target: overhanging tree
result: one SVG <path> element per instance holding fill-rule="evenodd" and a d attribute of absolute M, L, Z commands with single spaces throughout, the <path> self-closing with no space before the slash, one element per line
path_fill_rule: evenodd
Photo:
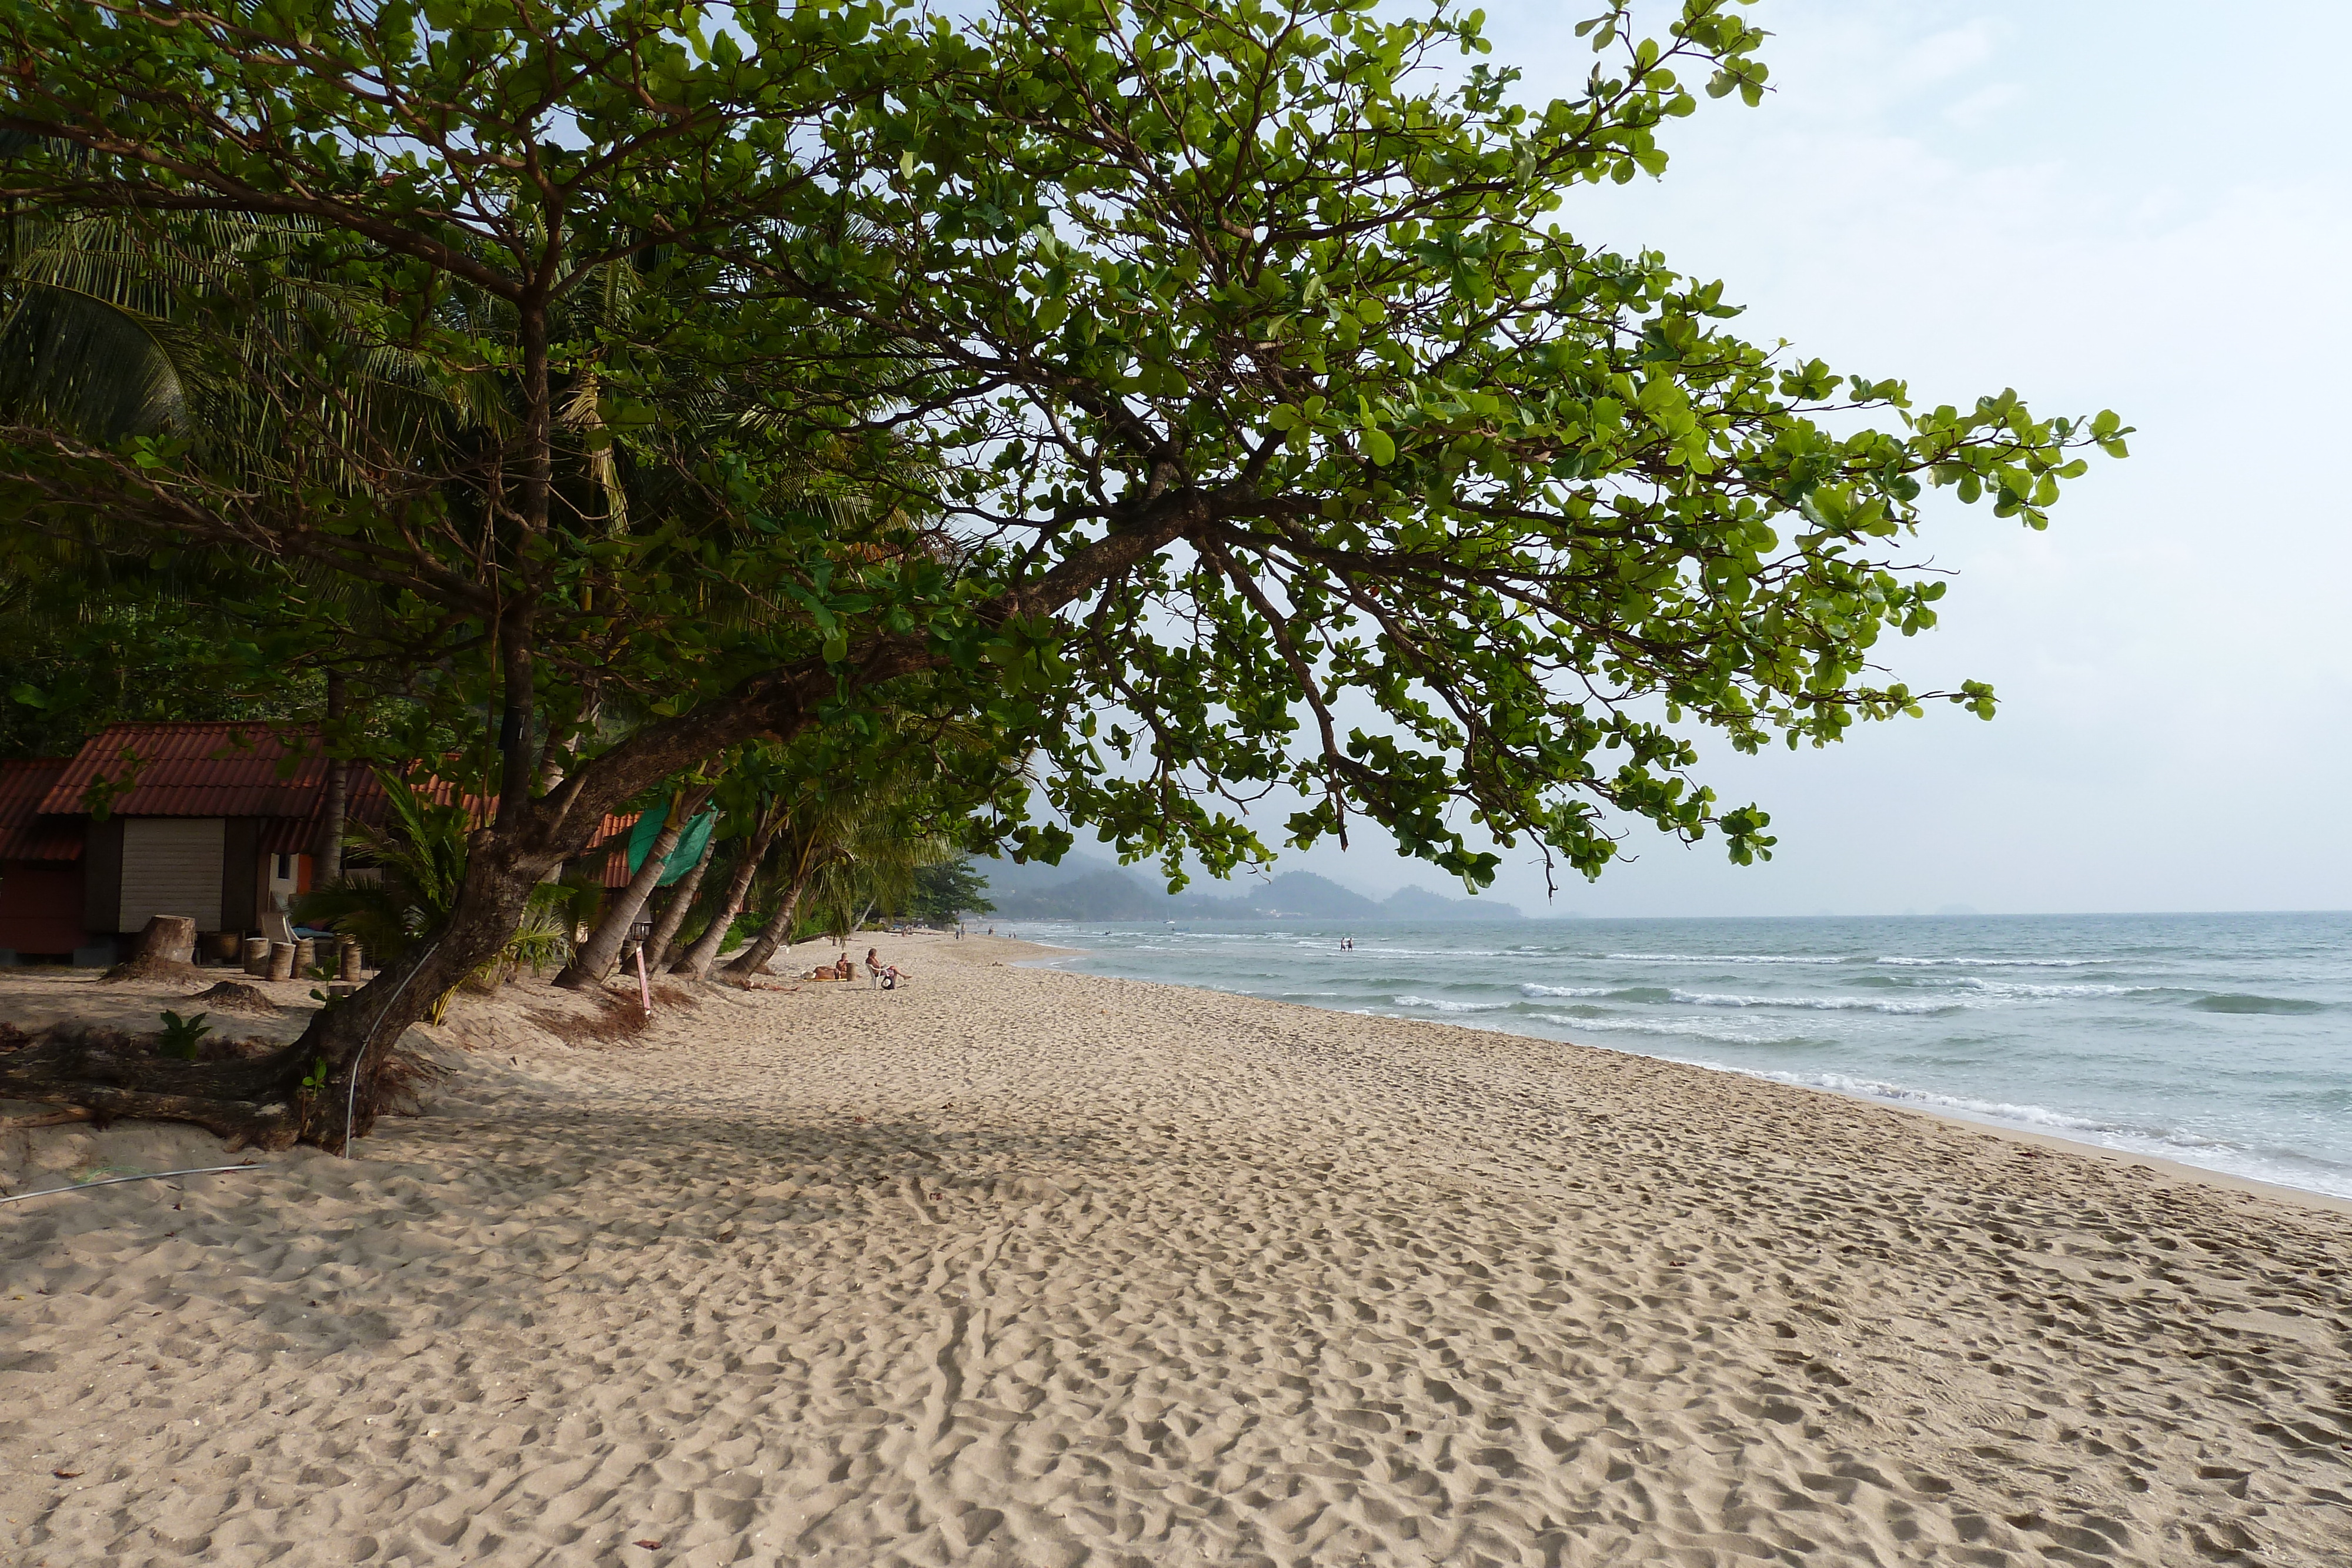
<path fill-rule="evenodd" d="M 305 236 L 253 257 L 253 288 L 282 273 L 349 279 L 355 353 L 387 343 L 507 386 L 499 436 L 291 497 L 239 486 L 163 440 L 102 448 L 36 428 L 9 431 L 13 526 L 69 532 L 99 508 L 156 539 L 244 543 L 381 584 L 495 693 L 500 790 L 448 927 L 236 1087 L 249 1136 L 342 1138 L 339 1093 L 306 1109 L 284 1091 L 317 1061 L 338 1084 L 436 988 L 496 951 L 534 885 L 614 807 L 753 736 L 792 737 L 909 700 L 982 716 L 1011 747 L 1034 747 L 1057 807 L 1132 852 L 1228 868 L 1267 849 L 1228 806 L 1287 783 L 1315 802 L 1286 825 L 1301 844 L 1368 814 L 1412 852 L 1477 883 L 1494 868 L 1462 831 L 1532 840 L 1589 875 L 1612 858 L 1611 808 L 1753 857 L 1770 844 L 1760 811 L 1725 809 L 1689 775 L 1700 727 L 1740 747 L 1826 740 L 1943 696 L 1990 713 L 1990 691 L 1913 692 L 1871 666 L 1877 637 L 1931 625 L 1942 583 L 1906 564 L 1925 485 L 2038 527 L 2088 444 L 2121 451 L 2116 420 L 2036 419 L 2013 394 L 1921 411 L 1897 382 L 1854 379 L 1730 336 L 1722 287 L 1580 243 L 1558 215 L 1579 184 L 1661 172 L 1660 130 L 1706 93 L 1757 98 L 1759 38 L 1727 0 L 1608 7 L 1588 28 L 1597 65 L 1579 96 L 1530 110 L 1511 101 L 1512 72 L 1437 68 L 1484 52 L 1475 13 L 1383 19 L 1366 0 L 1129 5 L 1005 0 L 964 29 L 863 4 L 751 7 L 600 5 L 563 20 L 498 0 L 407 8 L 299 2 L 218 12 L 6 0 L 0 128 L 26 135 L 0 185 L 48 209 L 261 214 Z M 0 1082 L 127 1113 L 170 1092 L 170 1071 L 17 1052 Z M 590 675 L 646 697 L 646 720 L 541 789 L 539 761 L 577 731 Z M 617 524 L 586 479 L 604 455 L 659 468 L 693 504 Z M 982 830 L 1026 852 L 1060 844 L 1004 790 Z M 848 474 L 860 507 L 790 507 L 789 475 Z M 713 626 L 711 593 L 761 595 L 775 613 Z M 716 388 L 736 412 L 721 430 L 694 418 L 694 394 Z M 1381 717 L 1343 731 L 1334 695 L 1345 690 Z"/>

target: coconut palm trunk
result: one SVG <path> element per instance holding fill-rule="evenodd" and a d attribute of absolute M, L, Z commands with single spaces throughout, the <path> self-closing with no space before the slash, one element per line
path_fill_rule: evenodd
<path fill-rule="evenodd" d="M 691 945 L 671 972 L 707 979 L 745 902 L 750 888 L 786 820 L 780 805 L 772 809 L 751 837 L 731 877 L 724 897 L 709 928 Z"/>
<path fill-rule="evenodd" d="M 677 936 L 690 913 L 706 873 L 715 855 L 718 841 L 715 833 L 706 840 L 700 855 L 685 877 L 677 884 L 672 896 L 646 944 L 646 961 L 649 972 L 657 972 Z"/>
<path fill-rule="evenodd" d="M 747 948 L 726 967 L 726 973 L 747 980 L 763 971 L 779 948 L 786 946 L 798 911 L 799 903 L 814 870 L 814 856 L 804 856 L 776 912 Z"/>
<path fill-rule="evenodd" d="M 617 966 L 630 929 L 661 880 L 667 856 L 675 850 L 688 823 L 709 799 L 716 786 L 702 785 L 675 797 L 668 815 L 639 868 L 590 937 L 559 976 L 554 984 L 572 989 L 585 989 L 601 984 Z"/>

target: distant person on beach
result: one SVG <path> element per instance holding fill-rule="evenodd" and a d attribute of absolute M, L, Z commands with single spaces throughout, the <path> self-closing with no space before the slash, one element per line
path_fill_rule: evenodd
<path fill-rule="evenodd" d="M 835 974 L 837 980 L 845 981 L 853 979 L 855 972 L 855 967 L 848 954 L 845 951 L 834 967 Z"/>

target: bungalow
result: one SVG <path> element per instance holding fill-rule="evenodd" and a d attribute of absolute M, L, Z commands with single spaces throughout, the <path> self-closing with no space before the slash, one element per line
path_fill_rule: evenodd
<path fill-rule="evenodd" d="M 89 739 L 73 758 L 0 762 L 0 963 L 34 959 L 109 964 L 154 915 L 189 916 L 201 935 L 268 935 L 294 896 L 310 889 L 325 804 L 327 760 L 304 734 L 251 723 L 115 724 Z M 380 824 L 386 800 L 372 770 L 350 770 L 345 816 L 352 824 Z M 625 852 L 609 846 L 635 823 L 631 817 L 606 819 L 595 842 L 607 886 L 626 882 Z"/>

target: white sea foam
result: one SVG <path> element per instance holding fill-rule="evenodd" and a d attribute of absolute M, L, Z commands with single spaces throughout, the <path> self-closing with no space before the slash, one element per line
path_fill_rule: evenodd
<path fill-rule="evenodd" d="M 2121 996 L 2156 990 L 2161 988 L 2120 986 L 2106 984 L 2044 985 L 1989 980 L 1969 977 L 1940 982 L 1952 988 L 1990 996 L 2042 999 L 2082 998 Z"/>
<path fill-rule="evenodd" d="M 1764 1034 L 1732 1027 L 1727 1020 L 1685 1016 L 1643 1017 L 1615 1014 L 1587 1018 L 1539 1013 L 1532 1016 L 1541 1021 L 1579 1032 L 1598 1031 L 1685 1039 L 1696 1039 L 1742 1045 L 1769 1046 L 1800 1043 L 1787 1037 Z"/>
<path fill-rule="evenodd" d="M 1423 1009 L 1448 1013 L 1474 1013 L 1502 1010 L 1513 1005 L 1507 1002 L 1460 1002 L 1406 994 L 1394 997 L 1392 1000 L 1395 1006 Z"/>
<path fill-rule="evenodd" d="M 1809 956 L 1762 955 L 1700 955 L 1639 953 L 1611 953 L 1602 956 L 1609 960 L 1684 964 L 1713 963 L 1763 965 L 1835 965 L 1853 961 L 1841 956 Z"/>
<path fill-rule="evenodd" d="M 1796 1086 L 1831 1090 L 1835 1092 L 2067 1132 L 2123 1134 L 2131 1130 L 2095 1119 L 2070 1114 L 2042 1106 L 1940 1093 L 1837 1072 L 1801 1072 L 1752 1068 L 1709 1061 L 1696 1061 L 1689 1064 L 1732 1072 Z"/>
<path fill-rule="evenodd" d="M 1912 967 L 2054 967 L 2063 968 L 2090 967 L 2113 961 L 2089 958 L 2032 958 L 1929 957 L 1892 956 L 1878 957 L 1875 961 L 1878 965 Z"/>
<path fill-rule="evenodd" d="M 1905 999 L 1840 997 L 1780 997 L 1692 992 L 1676 989 L 1668 992 L 1672 1000 L 1687 1005 L 1716 1008 L 1765 1008 L 1832 1011 L 1864 1011 L 1893 1015 L 1923 1015 L 1964 1009 L 1973 1004 L 1955 998 Z"/>
<path fill-rule="evenodd" d="M 1569 998 L 1604 996 L 1610 994 L 1610 988 L 1597 987 L 1555 987 L 1524 982 L 1518 988 L 1522 996 L 1532 998 Z"/>

